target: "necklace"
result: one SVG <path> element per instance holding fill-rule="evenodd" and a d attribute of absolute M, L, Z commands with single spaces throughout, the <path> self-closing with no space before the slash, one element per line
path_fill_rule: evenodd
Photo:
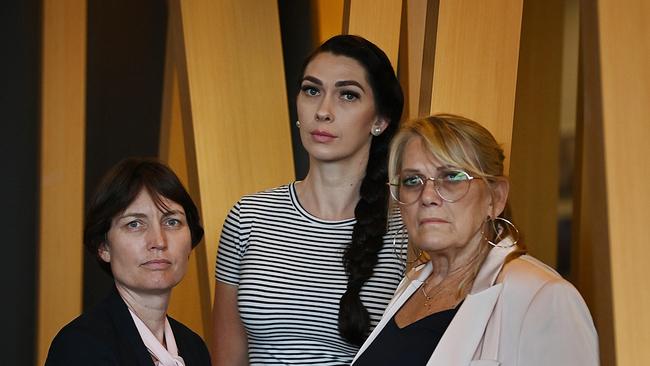
<path fill-rule="evenodd" d="M 426 280 L 420 287 L 421 292 L 425 300 L 424 304 L 428 312 L 431 310 L 433 301 L 436 296 L 443 292 L 444 289 L 457 288 L 473 267 L 473 263 L 480 257 L 481 252 L 479 251 L 468 263 L 468 265 L 460 267 L 448 273 L 446 277 L 438 284 L 434 288 L 430 293 L 426 291 L 429 279 Z"/>
<path fill-rule="evenodd" d="M 425 299 L 425 306 L 427 310 L 431 310 L 431 302 L 433 298 L 441 292 L 443 288 L 442 283 L 441 283 L 435 287 L 433 292 L 430 294 L 426 292 L 425 288 L 429 281 L 425 281 L 420 287 L 421 292 Z"/>

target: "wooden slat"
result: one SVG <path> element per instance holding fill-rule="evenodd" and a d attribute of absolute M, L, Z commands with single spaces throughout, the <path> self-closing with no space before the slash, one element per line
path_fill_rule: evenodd
<path fill-rule="evenodd" d="M 421 81 L 423 69 L 423 60 L 427 11 L 427 0 L 411 0 L 404 3 L 403 16 L 401 24 L 401 35 L 399 53 L 399 66 L 398 75 L 404 89 L 405 100 L 404 115 L 405 119 L 419 117 L 419 105 L 421 85 Z M 433 68 L 433 63 L 431 62 L 426 64 Z M 433 30 L 435 33 L 435 26 Z"/>
<path fill-rule="evenodd" d="M 188 187 L 188 175 L 185 136 L 182 119 L 177 66 L 174 59 L 175 33 L 173 27 L 175 23 L 170 21 L 168 25 L 165 67 L 162 116 L 159 155 L 160 159 L 168 164 L 180 178 L 184 185 Z M 205 341 L 210 319 L 210 295 L 209 282 L 210 272 L 206 270 L 206 250 L 204 241 L 191 252 L 187 273 L 181 283 L 174 288 L 168 310 L 169 314 L 189 327 L 202 336 Z M 197 204 L 199 199 L 193 198 Z"/>
<path fill-rule="evenodd" d="M 202 217 L 206 230 L 206 253 L 205 266 L 212 294 L 214 286 L 213 271 L 219 231 L 228 211 L 241 195 L 286 183 L 294 178 L 286 92 L 284 78 L 278 11 L 276 2 L 245 0 L 171 0 L 170 5 L 170 20 L 178 23 L 178 41 L 175 48 L 178 52 L 175 57 L 179 70 L 181 108 L 183 117 L 188 168 L 189 185 L 194 197 L 200 198 Z"/>
<path fill-rule="evenodd" d="M 335 35 L 341 34 L 343 26 L 343 18 L 344 0 L 313 0 L 315 12 L 315 18 L 317 22 L 317 27 L 316 31 L 317 35 L 317 40 L 319 44 L 325 41 Z"/>
<path fill-rule="evenodd" d="M 86 0 L 44 0 L 43 6 L 42 82 L 40 196 L 38 299 L 37 312 L 37 365 L 43 365 L 51 341 L 60 328 L 80 314 L 82 306 L 82 284 L 83 248 L 82 244 L 85 136 L 85 76 L 86 44 Z"/>
<path fill-rule="evenodd" d="M 346 6 L 348 10 L 344 16 L 343 23 L 344 33 L 363 36 L 365 38 L 374 43 L 384 51 L 390 60 L 393 66 L 397 71 L 397 65 L 399 46 L 402 0 L 346 0 Z"/>
<path fill-rule="evenodd" d="M 650 259 L 648 232 L 648 208 L 650 204 L 650 165 L 648 158 L 650 151 L 650 29 L 650 2 L 643 0 L 599 0 L 598 5 L 598 28 L 602 100 L 604 165 L 606 174 L 607 206 L 613 299 L 615 342 L 618 365 L 642 365 L 650 363 L 650 333 L 648 329 L 650 325 L 650 288 L 646 283 L 648 263 Z"/>
<path fill-rule="evenodd" d="M 555 267 L 557 263 L 557 251 L 559 176 L 560 113 L 562 101 L 562 58 L 564 5 L 562 0 L 531 0 L 524 3 L 521 45 L 518 72 L 510 173 L 512 185 L 510 197 L 515 221 L 521 232 L 525 234 L 525 242 L 530 253 L 547 264 Z M 577 75 L 577 59 L 572 70 Z M 577 50 L 577 42 L 572 46 Z"/>
<path fill-rule="evenodd" d="M 503 143 L 505 152 L 509 156 L 512 131 L 522 8 L 523 0 L 495 0 L 491 1 L 475 0 L 460 1 L 454 0 L 441 0 L 438 18 L 431 113 L 445 112 L 458 114 L 481 122 L 494 134 L 498 141 Z"/>

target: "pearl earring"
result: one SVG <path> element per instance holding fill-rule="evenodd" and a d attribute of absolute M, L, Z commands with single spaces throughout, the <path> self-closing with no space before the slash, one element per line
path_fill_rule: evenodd
<path fill-rule="evenodd" d="M 297 128 L 300 128 L 300 121 L 298 120 L 296 120 L 295 124 Z"/>
<path fill-rule="evenodd" d="M 378 136 L 382 133 L 382 129 L 378 126 L 374 126 L 371 130 L 371 134 L 374 136 Z"/>

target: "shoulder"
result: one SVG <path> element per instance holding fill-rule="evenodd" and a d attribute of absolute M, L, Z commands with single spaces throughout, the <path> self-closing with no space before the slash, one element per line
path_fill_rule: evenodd
<path fill-rule="evenodd" d="M 598 365 L 598 337 L 589 310 L 581 296 L 574 286 L 550 267 L 530 256 L 524 255 L 507 263 L 504 269 L 503 288 L 504 312 L 509 315 L 503 320 L 516 334 L 518 341 L 517 354 L 518 364 L 533 365 Z"/>
<path fill-rule="evenodd" d="M 522 284 L 528 288 L 539 288 L 547 284 L 554 283 L 565 283 L 569 285 L 568 281 L 564 280 L 554 269 L 531 256 L 527 255 L 523 255 L 512 260 L 505 264 L 500 275 L 505 286 Z"/>
<path fill-rule="evenodd" d="M 180 356 L 184 358 L 187 366 L 200 365 L 210 365 L 210 357 L 206 345 L 201 337 L 189 328 L 180 322 L 168 316 L 168 318 L 174 334 L 179 351 Z"/>
<path fill-rule="evenodd" d="M 574 286 L 560 275 L 552 268 L 538 260 L 528 255 L 524 255 L 507 263 L 504 267 L 503 272 L 504 296 L 511 299 L 510 304 L 519 304 L 529 317 L 532 313 L 534 318 L 541 316 L 538 312 L 545 313 L 556 317 L 560 314 L 579 313 L 591 324 L 591 317 L 582 297 Z"/>
<path fill-rule="evenodd" d="M 242 196 L 231 208 L 226 221 L 239 220 L 243 214 L 244 217 L 249 213 L 258 211 L 262 212 L 267 211 L 271 211 L 281 206 L 285 206 L 291 202 L 290 185 L 286 184 L 281 186 L 269 189 L 255 193 Z"/>
<path fill-rule="evenodd" d="M 240 204 L 246 202 L 253 202 L 262 200 L 271 200 L 279 198 L 289 198 L 291 184 L 285 184 L 280 186 L 259 191 L 255 193 L 242 196 L 240 200 Z"/>
<path fill-rule="evenodd" d="M 101 311 L 94 310 L 93 312 L 87 314 L 83 314 L 69 323 L 60 330 L 51 343 L 47 358 L 46 365 L 83 364 L 87 361 L 95 362 L 101 359 L 108 358 L 112 358 L 112 348 L 115 343 L 115 334 L 108 317 L 104 317 Z"/>

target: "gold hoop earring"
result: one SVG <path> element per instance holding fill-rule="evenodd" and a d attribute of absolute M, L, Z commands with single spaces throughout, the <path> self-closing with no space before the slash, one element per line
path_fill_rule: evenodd
<path fill-rule="evenodd" d="M 423 251 L 419 249 L 415 252 L 416 256 L 414 260 L 410 261 L 408 259 L 408 235 L 406 231 L 406 225 L 402 224 L 398 230 L 393 233 L 393 237 L 392 241 L 393 247 L 393 252 L 400 262 L 402 262 L 405 266 L 409 266 L 420 261 L 424 253 Z M 400 244 L 398 249 L 397 242 L 397 237 L 399 232 L 400 234 Z M 406 251 L 404 246 L 405 242 L 407 246 Z M 405 232 L 406 234 L 406 240 L 404 240 L 404 236 Z"/>
<path fill-rule="evenodd" d="M 502 217 L 497 217 L 493 219 L 489 217 L 488 218 L 485 223 L 489 223 L 495 235 L 493 240 L 491 240 L 486 236 L 484 231 L 482 231 L 483 236 L 487 243 L 494 247 L 501 248 L 510 248 L 516 245 L 520 239 L 520 235 L 519 231 L 514 224 L 510 221 Z M 504 238 L 505 239 L 511 236 L 512 242 L 510 243 L 503 243 Z M 507 229 L 508 234 L 504 235 Z"/>

